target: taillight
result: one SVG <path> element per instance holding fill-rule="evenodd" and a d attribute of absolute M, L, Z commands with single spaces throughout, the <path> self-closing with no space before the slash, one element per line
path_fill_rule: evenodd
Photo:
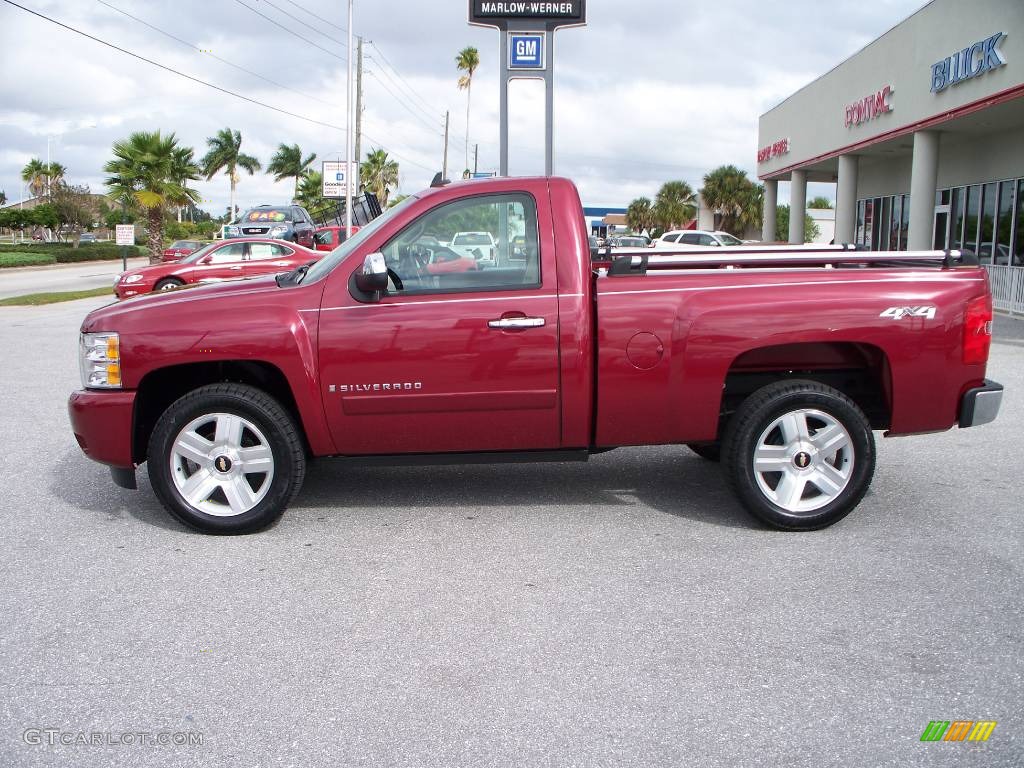
<path fill-rule="evenodd" d="M 987 294 L 973 299 L 968 303 L 965 315 L 963 337 L 963 348 L 962 359 L 965 364 L 983 364 L 987 362 L 989 354 L 991 339 L 993 314 L 991 296 Z"/>

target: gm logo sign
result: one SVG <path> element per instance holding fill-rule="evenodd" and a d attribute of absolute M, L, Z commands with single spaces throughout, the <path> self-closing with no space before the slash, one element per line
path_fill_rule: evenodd
<path fill-rule="evenodd" d="M 544 45 L 544 33 L 532 32 L 509 32 L 509 69 L 528 69 L 541 70 L 545 68 Z"/>

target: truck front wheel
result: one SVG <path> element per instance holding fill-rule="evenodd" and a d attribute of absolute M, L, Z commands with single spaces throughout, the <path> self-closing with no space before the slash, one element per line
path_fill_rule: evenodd
<path fill-rule="evenodd" d="M 239 384 L 215 384 L 198 388 L 178 399 L 160 416 L 151 436 L 148 449 L 148 474 L 156 495 L 171 514 L 185 524 L 208 533 L 240 534 L 258 531 L 276 523 L 301 486 L 305 471 L 305 457 L 302 441 L 291 418 L 278 402 L 258 388 Z"/>
<path fill-rule="evenodd" d="M 841 392 L 813 381 L 791 380 L 768 385 L 754 393 L 744 401 L 730 422 L 724 441 L 722 455 L 729 481 L 744 507 L 756 517 L 771 526 L 786 530 L 813 530 L 831 525 L 844 517 L 857 506 L 869 487 L 875 465 L 875 447 L 870 422 L 858 406 Z"/>

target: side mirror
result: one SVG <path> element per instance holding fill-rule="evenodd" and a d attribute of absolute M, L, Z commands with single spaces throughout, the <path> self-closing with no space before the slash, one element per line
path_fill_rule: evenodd
<path fill-rule="evenodd" d="M 362 293 L 377 293 L 385 291 L 388 285 L 388 270 L 383 253 L 377 252 L 366 255 L 362 268 L 355 272 L 355 280 L 356 286 Z"/>
<path fill-rule="evenodd" d="M 200 259 L 198 263 L 201 265 L 209 265 L 212 261 L 212 255 L 208 255 Z"/>

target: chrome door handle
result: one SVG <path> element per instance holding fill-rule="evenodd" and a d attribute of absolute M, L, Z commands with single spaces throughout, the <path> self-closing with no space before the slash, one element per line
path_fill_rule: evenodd
<path fill-rule="evenodd" d="M 229 269 L 232 270 L 241 270 L 242 268 L 242 266 L 230 266 Z"/>
<path fill-rule="evenodd" d="M 540 317 L 510 317 L 487 321 L 490 328 L 505 329 L 523 329 L 541 327 L 545 325 L 545 319 Z"/>

